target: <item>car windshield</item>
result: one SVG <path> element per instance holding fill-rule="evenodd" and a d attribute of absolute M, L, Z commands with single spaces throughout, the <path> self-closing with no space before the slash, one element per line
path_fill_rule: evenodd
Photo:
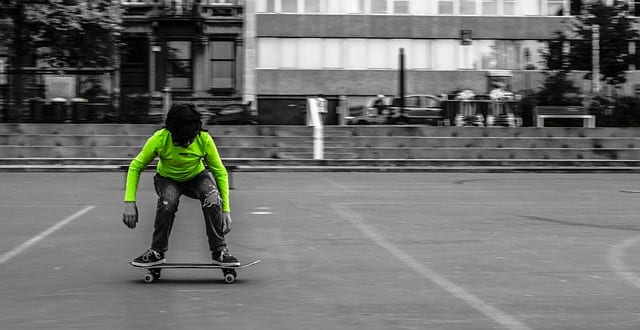
<path fill-rule="evenodd" d="M 426 98 L 425 101 L 425 107 L 438 107 L 440 106 L 440 102 L 438 100 L 431 98 Z"/>
<path fill-rule="evenodd" d="M 405 100 L 405 106 L 410 107 L 419 107 L 419 98 L 416 96 L 412 97 L 406 97 Z"/>

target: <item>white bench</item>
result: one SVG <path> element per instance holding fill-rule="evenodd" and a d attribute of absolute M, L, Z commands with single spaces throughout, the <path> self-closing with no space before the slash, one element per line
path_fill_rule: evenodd
<path fill-rule="evenodd" d="M 596 120 L 595 115 L 581 115 L 575 114 L 577 115 L 563 114 L 547 114 L 543 115 L 535 115 L 535 127 L 544 127 L 544 120 L 547 118 L 568 118 L 583 119 L 583 127 L 594 128 L 596 125 Z"/>
<path fill-rule="evenodd" d="M 538 106 L 534 108 L 533 114 L 534 124 L 537 127 L 544 127 L 544 122 L 546 118 L 558 118 L 579 119 L 583 119 L 583 127 L 594 128 L 596 125 L 596 116 L 589 114 L 588 110 L 581 106 Z"/>

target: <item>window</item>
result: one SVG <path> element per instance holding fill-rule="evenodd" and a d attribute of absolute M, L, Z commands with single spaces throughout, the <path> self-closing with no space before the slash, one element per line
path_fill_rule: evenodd
<path fill-rule="evenodd" d="M 583 6 L 583 1 L 581 0 L 570 0 L 570 15 L 577 16 L 582 14 Z"/>
<path fill-rule="evenodd" d="M 323 43 L 321 38 L 304 38 L 299 40 L 299 44 L 300 48 L 299 53 L 305 55 L 300 57 L 299 62 L 299 68 L 306 69 L 319 69 L 323 67 Z"/>
<path fill-rule="evenodd" d="M 192 80 L 191 41 L 168 41 L 166 49 L 167 55 L 167 80 L 168 86 L 179 89 L 190 89 Z"/>
<path fill-rule="evenodd" d="M 433 56 L 433 69 L 444 70 L 455 70 L 459 68 L 458 58 L 457 56 L 459 52 L 459 40 L 452 40 L 442 39 L 440 40 L 435 40 L 432 42 Z"/>
<path fill-rule="evenodd" d="M 389 53 L 389 47 L 387 39 L 369 39 L 369 46 L 367 54 L 369 58 L 368 68 L 379 69 L 386 69 L 390 68 Z"/>
<path fill-rule="evenodd" d="M 635 42 L 632 47 L 633 47 L 634 53 L 628 55 L 632 58 L 631 63 L 635 68 L 635 70 L 640 70 L 640 44 L 639 42 Z"/>
<path fill-rule="evenodd" d="M 454 14 L 454 1 L 452 0 L 442 0 L 438 1 L 438 14 L 446 14 L 450 15 Z"/>
<path fill-rule="evenodd" d="M 329 68 L 340 68 L 344 67 L 343 60 L 343 39 L 325 39 L 323 52 L 324 56 L 324 67 Z"/>
<path fill-rule="evenodd" d="M 482 0 L 482 15 L 497 15 L 498 13 L 498 6 L 497 1 L 499 0 Z"/>
<path fill-rule="evenodd" d="M 352 38 L 348 39 L 330 38 L 259 38 L 258 43 L 258 67 L 262 69 L 274 68 L 319 70 L 323 69 L 367 69 L 390 70 L 397 69 L 399 64 L 399 49 L 404 48 L 406 69 L 422 70 L 426 69 L 445 70 L 471 69 L 478 70 L 504 69 L 509 70 L 532 69 L 542 69 L 546 67 L 540 51 L 548 48 L 546 43 L 535 40 L 474 40 L 473 45 L 461 46 L 458 39 L 374 39 Z M 234 75 L 226 68 L 233 68 L 235 64 L 229 63 L 220 70 L 214 70 L 215 78 L 221 77 L 219 83 L 233 84 Z M 232 61 L 232 41 L 227 45 L 219 46 L 214 58 L 221 61 Z"/>
<path fill-rule="evenodd" d="M 534 40 L 522 40 L 522 68 L 527 69 L 542 69 L 546 68 L 543 56 L 541 52 L 543 50 L 547 50 L 547 45 L 543 42 L 538 41 Z"/>
<path fill-rule="evenodd" d="M 343 0 L 345 8 L 344 6 L 345 13 L 350 14 L 357 14 L 364 13 L 364 1 L 366 0 Z"/>
<path fill-rule="evenodd" d="M 476 44 L 472 44 L 470 45 L 464 45 L 459 47 L 460 56 L 461 58 L 460 69 L 477 69 L 474 62 L 474 56 L 475 52 Z"/>
<path fill-rule="evenodd" d="M 541 15 L 541 1 L 521 1 L 520 4 L 522 6 L 523 14 L 526 15 Z"/>
<path fill-rule="evenodd" d="M 461 0 L 460 3 L 460 14 L 463 15 L 476 15 L 476 0 Z"/>
<path fill-rule="evenodd" d="M 386 14 L 387 12 L 387 0 L 370 0 L 371 2 L 371 13 L 374 14 Z"/>
<path fill-rule="evenodd" d="M 298 11 L 298 5 L 297 0 L 281 0 L 281 11 L 284 13 L 297 13 Z"/>
<path fill-rule="evenodd" d="M 317 0 L 305 0 L 304 3 L 304 9 L 305 13 L 320 13 L 320 2 Z"/>
<path fill-rule="evenodd" d="M 547 0 L 547 12 L 546 14 L 550 16 L 562 16 L 564 12 L 563 7 L 564 9 L 564 0 Z"/>
<path fill-rule="evenodd" d="M 410 6 L 409 1 L 407 0 L 397 0 L 393 1 L 393 13 L 396 14 L 409 14 Z"/>
<path fill-rule="evenodd" d="M 419 96 L 409 96 L 404 98 L 405 106 L 408 107 L 420 107 L 420 101 Z"/>
<path fill-rule="evenodd" d="M 516 15 L 516 9 L 518 2 L 517 0 L 504 0 L 503 5 L 503 15 Z"/>
<path fill-rule="evenodd" d="M 349 39 L 344 43 L 345 49 L 345 68 L 350 69 L 366 69 L 368 64 L 366 54 L 368 54 L 367 43 L 368 43 L 367 39 Z"/>
<path fill-rule="evenodd" d="M 266 2 L 266 12 L 271 12 L 271 13 L 275 12 L 275 0 L 265 0 Z"/>
<path fill-rule="evenodd" d="M 414 1 L 412 4 L 412 13 L 415 14 L 420 15 L 431 14 L 432 12 L 432 5 L 430 1 Z"/>
<path fill-rule="evenodd" d="M 298 40 L 294 38 L 284 38 L 279 40 L 281 41 L 280 45 L 281 67 L 286 68 L 298 68 L 298 43 L 297 45 Z"/>
<path fill-rule="evenodd" d="M 275 38 L 259 38 L 257 44 L 257 60 L 259 68 L 278 68 L 280 65 L 279 58 L 280 60 L 279 49 L 279 39 Z"/>
<path fill-rule="evenodd" d="M 275 1 L 277 0 L 263 0 L 259 1 L 256 1 L 256 12 L 261 13 L 274 13 L 275 11 Z"/>
<path fill-rule="evenodd" d="M 431 67 L 431 49 L 429 40 L 421 40 L 417 39 L 412 41 L 412 45 L 411 50 L 409 53 L 409 67 L 415 69 L 427 69 Z"/>
<path fill-rule="evenodd" d="M 544 43 L 532 40 L 478 40 L 475 44 L 477 49 L 474 55 L 474 69 L 500 69 L 515 70 L 520 69 L 535 68 L 539 69 L 544 67 L 543 59 L 540 50 L 546 48 Z"/>
<path fill-rule="evenodd" d="M 633 6 L 631 13 L 633 15 L 631 16 L 640 17 L 640 1 L 635 0 L 631 0 L 630 4 Z"/>
<path fill-rule="evenodd" d="M 142 64 L 148 62 L 148 45 L 145 38 L 138 38 L 132 37 L 130 38 L 122 38 L 125 46 L 121 47 L 121 62 L 124 64 Z"/>
<path fill-rule="evenodd" d="M 395 69 L 399 68 L 399 59 L 400 49 L 403 48 L 405 56 L 405 68 L 411 68 L 413 60 L 411 57 L 412 41 L 411 39 L 392 39 L 389 41 L 390 57 L 392 58 L 390 68 Z"/>
<path fill-rule="evenodd" d="M 216 89 L 231 89 L 235 87 L 235 42 L 231 40 L 213 40 L 210 44 L 212 57 L 211 58 L 211 72 L 213 88 Z"/>
<path fill-rule="evenodd" d="M 148 62 L 149 45 L 146 38 L 134 37 L 126 37 L 122 39 L 124 45 L 121 49 L 121 78 L 122 86 L 129 90 L 136 91 L 148 91 L 148 70 L 149 60 Z"/>
<path fill-rule="evenodd" d="M 477 42 L 479 54 L 478 55 L 476 67 L 483 69 L 499 69 L 498 61 L 499 51 L 498 46 L 497 46 L 494 41 L 488 40 L 478 40 Z"/>
<path fill-rule="evenodd" d="M 327 0 L 327 12 L 330 13 L 342 13 L 342 4 L 343 6 L 342 0 Z"/>

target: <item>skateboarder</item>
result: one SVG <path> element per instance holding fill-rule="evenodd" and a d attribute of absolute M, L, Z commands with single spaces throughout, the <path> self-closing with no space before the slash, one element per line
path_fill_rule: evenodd
<path fill-rule="evenodd" d="M 159 159 L 154 180 L 155 190 L 158 196 L 153 235 L 150 249 L 130 262 L 136 266 L 150 266 L 164 263 L 170 234 L 181 195 L 200 200 L 202 207 L 209 246 L 214 264 L 225 266 L 236 266 L 240 264 L 237 259 L 230 254 L 226 246 L 225 235 L 230 229 L 232 221 L 230 213 L 228 175 L 219 155 L 215 144 L 209 133 L 202 129 L 201 114 L 191 105 L 174 103 L 167 115 L 164 127 L 153 134 L 147 141 L 138 155 L 131 161 L 127 176 L 124 200 L 125 204 L 123 219 L 124 224 L 130 228 L 135 228 L 138 221 L 138 212 L 136 204 L 136 194 L 141 171 L 157 156 Z M 208 165 L 210 171 L 205 168 L 203 161 Z"/>

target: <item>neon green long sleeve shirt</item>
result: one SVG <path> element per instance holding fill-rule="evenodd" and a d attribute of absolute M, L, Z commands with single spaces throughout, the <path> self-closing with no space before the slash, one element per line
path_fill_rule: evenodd
<path fill-rule="evenodd" d="M 128 170 L 124 202 L 131 202 L 136 201 L 137 190 L 141 171 L 158 156 L 157 173 L 162 176 L 180 182 L 187 182 L 205 170 L 203 159 L 211 170 L 216 181 L 222 202 L 222 211 L 230 212 L 228 174 L 222 162 L 213 139 L 208 132 L 203 131 L 199 133 L 191 144 L 186 148 L 174 145 L 169 131 L 164 128 L 157 131 L 148 139 L 138 155 L 131 162 Z"/>

